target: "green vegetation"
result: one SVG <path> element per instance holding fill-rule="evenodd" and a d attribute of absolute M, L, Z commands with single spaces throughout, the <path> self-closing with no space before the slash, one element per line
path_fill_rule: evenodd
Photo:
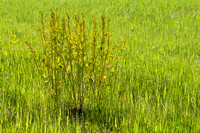
<path fill-rule="evenodd" d="M 200 131 L 200 126 L 199 122 L 200 116 L 200 8 L 200 0 L 168 0 L 164 1 L 156 0 L 151 1 L 143 0 L 139 1 L 135 0 L 112 0 L 108 1 L 102 0 L 87 0 L 65 1 L 59 0 L 51 1 L 39 0 L 41 1 L 31 0 L 27 1 L 23 0 L 0 0 L 0 110 L 0 132 L 196 132 Z M 102 51 L 100 55 L 93 54 L 98 51 Z M 50 10 L 58 8 L 57 13 Z M 108 15 L 109 19 L 103 15 L 102 14 Z M 115 47 L 120 50 L 114 51 Z M 107 54 L 108 50 L 111 55 Z M 64 35 L 70 39 L 63 37 Z"/>

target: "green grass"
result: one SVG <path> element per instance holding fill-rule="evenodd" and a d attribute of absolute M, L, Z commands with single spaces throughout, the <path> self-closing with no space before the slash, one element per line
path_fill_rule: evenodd
<path fill-rule="evenodd" d="M 0 0 L 0 39 L 3 43 L 1 47 L 2 52 L 0 54 L 1 59 L 0 68 L 0 132 L 105 132 L 200 132 L 200 126 L 199 122 L 200 116 L 200 31 L 200 0 L 178 0 L 174 1 L 170 0 L 163 1 L 157 0 L 150 1 L 146 0 L 122 0 L 112 0 L 108 1 L 104 0 L 87 0 L 65 1 L 61 0 L 49 1 L 42 0 L 38 1 L 34 0 Z M 69 115 L 69 104 L 65 95 L 61 95 L 62 98 L 60 102 L 56 104 L 49 94 L 38 72 L 26 46 L 25 41 L 29 41 L 36 49 L 40 50 L 41 41 L 38 37 L 39 33 L 36 30 L 35 24 L 40 24 L 40 16 L 39 11 L 42 10 L 47 18 L 51 8 L 58 8 L 59 14 L 63 15 L 66 11 L 71 15 L 78 13 L 84 12 L 86 20 L 86 27 L 92 29 L 92 15 L 96 15 L 98 24 L 100 24 L 100 16 L 103 13 L 109 16 L 112 35 L 112 46 L 123 43 L 120 37 L 126 37 L 129 32 L 133 29 L 131 36 L 129 36 L 120 64 L 118 64 L 118 71 L 113 74 L 114 78 L 111 83 L 102 93 L 102 101 L 99 109 L 94 108 L 85 105 L 82 118 L 77 114 Z M 12 34 L 16 35 L 18 42 L 12 42 Z"/>

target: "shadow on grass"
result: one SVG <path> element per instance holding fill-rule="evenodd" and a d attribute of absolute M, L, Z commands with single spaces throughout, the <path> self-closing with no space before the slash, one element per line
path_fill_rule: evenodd
<path fill-rule="evenodd" d="M 116 127 L 117 124 L 119 128 L 121 124 L 123 119 L 123 110 L 120 110 L 116 108 L 107 107 L 103 106 L 99 107 L 100 108 L 96 107 L 90 108 L 92 107 L 86 107 L 82 109 L 78 109 L 74 107 L 67 105 L 65 105 L 65 109 L 62 111 L 64 119 L 68 117 L 71 121 L 75 123 L 78 122 L 82 124 L 83 131 L 84 131 L 85 125 L 85 124 L 89 122 L 90 123 L 98 126 L 98 128 L 105 131 L 106 129 L 106 132 L 119 131 Z"/>
<path fill-rule="evenodd" d="M 92 125 L 98 126 L 99 129 L 107 132 L 118 131 L 120 130 L 116 128 L 116 123 L 118 128 L 119 127 L 121 126 L 122 120 L 124 116 L 123 110 L 121 110 L 116 107 L 107 106 L 102 103 L 99 107 L 90 107 L 86 105 L 83 109 L 78 109 L 71 104 L 71 103 L 64 101 L 59 103 L 59 104 L 52 100 L 52 99 L 47 102 L 45 102 L 46 106 L 39 98 L 36 100 L 32 101 L 32 105 L 28 104 L 27 100 L 28 100 L 26 96 L 19 91 L 7 91 L 4 95 L 4 105 L 6 112 L 8 119 L 11 123 L 16 124 L 17 117 L 17 113 L 23 116 L 22 118 L 25 122 L 28 116 L 31 123 L 34 123 L 40 121 L 51 123 L 55 123 L 56 122 L 61 118 L 61 124 L 65 126 L 67 122 L 70 121 L 72 126 L 78 122 L 81 126 L 83 131 L 88 130 L 86 125 L 89 123 Z M 24 125 L 25 127 L 25 123 L 21 123 Z M 47 118 L 51 118 L 52 119 L 47 119 Z"/>

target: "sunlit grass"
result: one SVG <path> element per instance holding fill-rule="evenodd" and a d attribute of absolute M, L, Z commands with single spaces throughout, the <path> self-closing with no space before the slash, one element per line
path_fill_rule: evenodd
<path fill-rule="evenodd" d="M 2 0 L 0 3 L 0 40 L 3 42 L 0 46 L 0 119 L 0 131 L 7 132 L 82 132 L 156 132 L 199 132 L 199 111 L 200 103 L 199 99 L 200 75 L 200 35 L 200 2 L 197 0 L 158 1 L 160 0 L 149 1 L 145 0 L 139 1 L 131 0 L 112 0 L 108 1 L 100 0 L 92 0 L 63 1 L 59 0 L 53 1 L 46 1 Z M 114 78 L 109 82 L 112 84 L 103 91 L 100 106 L 100 110 L 89 106 L 84 110 L 84 115 L 81 117 L 72 110 L 69 113 L 71 105 L 66 95 L 61 95 L 61 100 L 59 104 L 55 104 L 55 101 L 51 97 L 36 67 L 32 58 L 28 53 L 30 52 L 24 42 L 28 41 L 38 52 L 42 52 L 41 45 L 41 41 L 35 24 L 40 24 L 40 16 L 39 11 L 43 10 L 45 18 L 49 16 L 49 12 L 51 8 L 58 8 L 58 14 L 63 16 L 66 10 L 71 17 L 76 13 L 85 13 L 86 29 L 92 29 L 92 16 L 95 15 L 97 19 L 97 24 L 101 23 L 101 14 L 105 14 L 109 16 L 110 20 L 111 40 L 111 47 L 118 47 L 118 44 L 122 44 L 125 37 L 133 30 L 131 35 L 127 37 L 127 42 L 116 71 L 112 73 Z"/>

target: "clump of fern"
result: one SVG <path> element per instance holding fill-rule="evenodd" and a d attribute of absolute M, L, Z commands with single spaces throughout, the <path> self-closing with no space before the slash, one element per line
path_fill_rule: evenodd
<path fill-rule="evenodd" d="M 58 100 L 62 91 L 67 91 L 67 95 L 74 106 L 78 109 L 82 109 L 86 101 L 95 101 L 98 105 L 101 101 L 103 89 L 105 89 L 109 82 L 114 77 L 112 76 L 116 69 L 118 60 L 120 60 L 120 56 L 115 56 L 116 49 L 115 47 L 111 48 L 111 35 L 109 22 L 110 22 L 109 18 L 104 15 L 101 16 L 101 22 L 100 29 L 98 29 L 97 21 L 95 16 L 92 17 L 93 24 L 92 29 L 90 33 L 88 33 L 85 27 L 85 18 L 83 13 L 80 15 L 74 15 L 74 26 L 72 26 L 71 18 L 67 12 L 61 19 L 56 11 L 51 10 L 50 14 L 50 18 L 48 20 L 49 25 L 46 25 L 44 17 L 43 12 L 40 12 L 41 16 L 41 25 L 39 25 L 38 30 L 41 31 L 42 40 L 42 44 L 41 44 L 43 51 L 42 53 L 37 53 L 30 43 L 26 42 L 26 43 L 31 51 L 31 53 L 37 68 L 45 83 L 52 93 L 52 96 L 57 100 Z M 118 45 L 120 50 L 124 51 L 120 44 Z"/>

